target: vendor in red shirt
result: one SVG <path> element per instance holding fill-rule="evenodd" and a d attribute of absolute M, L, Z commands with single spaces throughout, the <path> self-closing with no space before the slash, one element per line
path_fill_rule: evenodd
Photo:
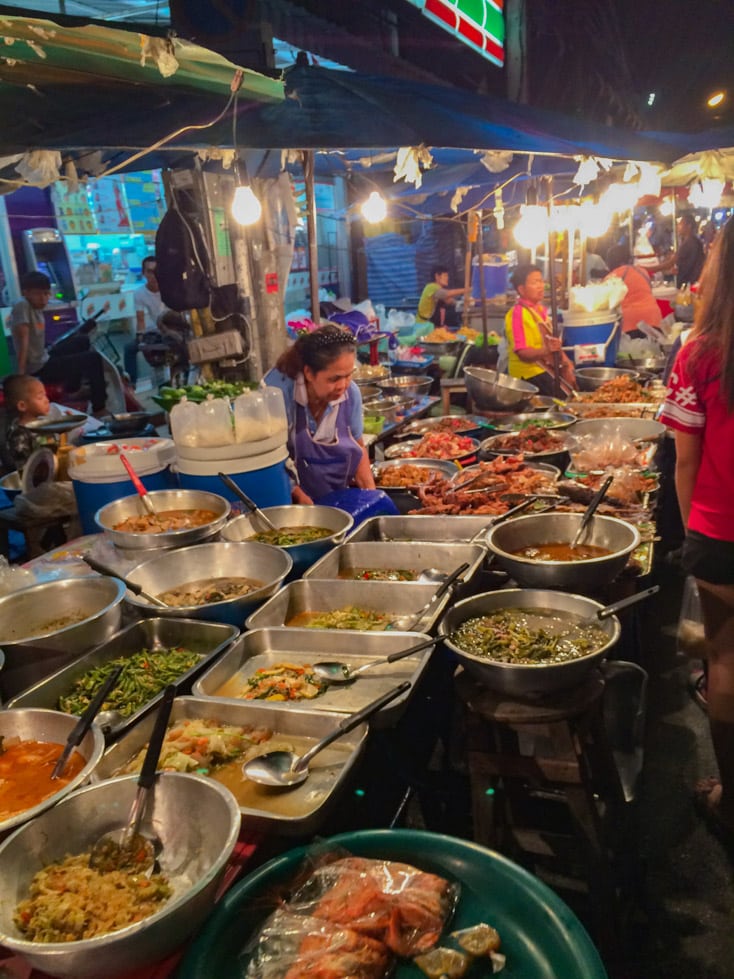
<path fill-rule="evenodd" d="M 710 730 L 720 776 L 699 782 L 696 795 L 702 813 L 708 817 L 711 825 L 734 841 L 734 219 L 728 220 L 708 260 L 702 276 L 699 305 L 691 338 L 680 350 L 670 376 L 670 390 L 661 419 L 675 430 L 676 460 L 675 484 L 686 533 L 683 551 L 683 567 L 698 583 L 704 617 L 708 670 L 707 698 Z"/>
<path fill-rule="evenodd" d="M 633 337 L 644 337 L 645 333 L 637 329 L 638 323 L 643 322 L 649 326 L 658 327 L 662 320 L 662 312 L 652 292 L 650 277 L 644 269 L 631 263 L 631 256 L 628 246 L 620 244 L 612 247 L 608 252 L 607 259 L 611 270 L 608 277 L 614 276 L 622 280 L 627 288 L 627 293 L 621 303 L 622 321 L 622 329 L 624 333 Z"/>

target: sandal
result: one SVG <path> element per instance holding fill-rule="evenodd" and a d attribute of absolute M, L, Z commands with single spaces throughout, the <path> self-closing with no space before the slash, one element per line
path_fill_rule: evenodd
<path fill-rule="evenodd" d="M 706 712 L 708 708 L 707 691 L 707 676 L 705 670 L 696 670 L 691 673 L 688 679 L 688 687 L 692 697 L 698 705 Z"/>

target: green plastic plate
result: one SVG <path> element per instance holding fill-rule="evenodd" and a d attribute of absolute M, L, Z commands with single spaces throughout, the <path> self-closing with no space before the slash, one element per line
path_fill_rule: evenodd
<path fill-rule="evenodd" d="M 343 834 L 319 842 L 319 850 L 332 844 L 362 857 L 403 861 L 461 883 L 461 891 L 451 931 L 485 921 L 498 929 L 507 960 L 502 979 L 607 979 L 605 968 L 585 929 L 567 905 L 538 879 L 504 857 L 477 844 L 442 835 L 412 830 L 369 830 Z M 241 950 L 275 906 L 285 884 L 295 876 L 309 849 L 301 847 L 277 857 L 249 875 L 223 898 L 184 958 L 176 979 L 241 979 L 247 966 Z M 401 961 L 393 975 L 399 979 L 417 979 L 424 974 L 411 963 Z"/>

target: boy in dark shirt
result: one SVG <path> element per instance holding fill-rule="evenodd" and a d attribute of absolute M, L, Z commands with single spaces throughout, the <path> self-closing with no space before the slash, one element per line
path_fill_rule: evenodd
<path fill-rule="evenodd" d="M 5 437 L 4 454 L 8 464 L 12 464 L 18 471 L 22 470 L 29 457 L 39 444 L 38 436 L 25 426 L 30 422 L 49 413 L 50 403 L 44 385 L 38 378 L 25 374 L 9 375 L 2 383 L 8 422 Z"/>

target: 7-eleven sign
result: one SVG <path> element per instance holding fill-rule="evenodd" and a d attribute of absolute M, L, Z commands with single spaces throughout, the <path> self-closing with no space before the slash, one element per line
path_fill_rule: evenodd
<path fill-rule="evenodd" d="M 503 0 L 407 0 L 420 9 L 423 14 L 498 66 L 504 65 L 504 48 L 505 30 L 503 16 Z"/>

